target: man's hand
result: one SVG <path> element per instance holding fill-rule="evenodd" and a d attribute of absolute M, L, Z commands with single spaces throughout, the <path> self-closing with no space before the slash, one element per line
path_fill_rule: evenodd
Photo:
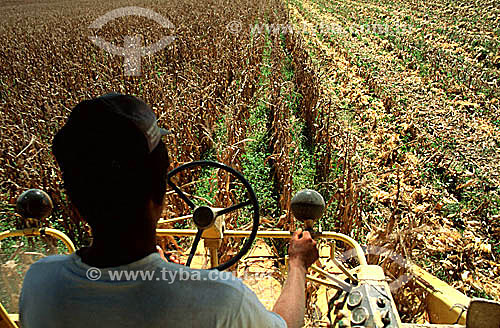
<path fill-rule="evenodd" d="M 296 231 L 295 231 L 290 241 L 289 250 L 289 261 L 290 265 L 298 265 L 302 266 L 306 269 L 310 267 L 319 257 L 318 251 L 316 247 L 316 241 L 314 241 L 308 231 L 304 231 L 300 228 Z"/>
<path fill-rule="evenodd" d="M 165 253 L 162 248 L 158 245 L 156 246 L 158 253 L 159 253 L 161 258 L 167 262 L 172 262 L 178 264 L 183 264 L 180 260 L 177 255 L 170 253 L 172 252 L 167 252 Z M 168 259 L 167 261 L 167 257 L 168 255 Z"/>

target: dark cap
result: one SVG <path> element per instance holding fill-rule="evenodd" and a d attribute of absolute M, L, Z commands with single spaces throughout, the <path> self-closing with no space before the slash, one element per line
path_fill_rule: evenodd
<path fill-rule="evenodd" d="M 170 133 L 169 131 L 158 127 L 156 117 L 150 106 L 141 100 L 133 96 L 114 93 L 110 93 L 97 98 L 83 101 L 76 106 L 70 114 L 66 123 L 57 134 L 54 140 L 53 150 L 59 162 L 65 162 L 68 154 L 75 160 L 88 162 L 91 157 L 98 157 L 102 159 L 106 157 L 119 162 L 127 162 L 136 161 L 152 152 L 158 145 L 162 136 Z M 133 147 L 128 145 L 133 143 Z"/>
<path fill-rule="evenodd" d="M 149 153 L 151 153 L 158 144 L 162 135 L 171 134 L 168 130 L 158 127 L 156 117 L 150 106 L 138 98 L 128 95 L 124 95 L 116 93 L 110 93 L 95 99 L 95 101 L 102 102 L 106 105 L 101 108 L 113 114 L 121 116 L 131 121 L 136 126 L 137 130 L 143 134 L 148 146 Z"/>

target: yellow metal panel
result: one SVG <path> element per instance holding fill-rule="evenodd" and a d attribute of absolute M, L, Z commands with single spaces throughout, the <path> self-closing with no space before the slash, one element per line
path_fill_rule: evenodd
<path fill-rule="evenodd" d="M 440 324 L 454 324 L 456 323 L 464 325 L 466 320 L 466 309 L 470 302 L 470 298 L 465 295 L 454 288 L 416 265 L 412 265 L 411 270 L 416 279 L 415 279 L 418 284 L 428 291 L 428 296 L 426 299 L 426 305 L 428 314 L 429 314 L 431 323 Z"/>

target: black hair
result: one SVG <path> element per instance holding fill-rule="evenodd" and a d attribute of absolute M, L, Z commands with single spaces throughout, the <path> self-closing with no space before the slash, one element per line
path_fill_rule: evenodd
<path fill-rule="evenodd" d="M 72 124 L 71 120 L 55 135 L 52 146 L 52 151 L 61 169 L 65 188 L 72 203 L 92 228 L 103 226 L 109 227 L 115 224 L 126 224 L 126 220 L 140 219 L 145 212 L 148 201 L 151 200 L 158 205 L 162 205 L 166 189 L 166 179 L 169 163 L 166 145 L 161 141 L 149 155 L 145 138 L 125 119 L 117 118 L 114 114 L 106 118 L 107 114 L 101 111 L 99 121 L 87 126 Z M 88 111 L 79 113 L 76 107 L 71 117 L 88 115 Z M 85 118 L 80 117 L 76 122 L 85 122 Z M 114 222 L 117 218 L 121 222 Z M 128 131 L 125 135 L 122 131 Z"/>

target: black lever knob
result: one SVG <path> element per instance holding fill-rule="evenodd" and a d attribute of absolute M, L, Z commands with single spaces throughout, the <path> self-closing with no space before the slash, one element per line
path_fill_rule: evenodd
<path fill-rule="evenodd" d="M 29 189 L 20 195 L 16 202 L 16 212 L 22 216 L 27 219 L 37 219 L 41 220 L 47 217 L 51 214 L 53 208 L 53 204 L 51 199 L 49 195 L 45 192 L 41 190 L 37 189 Z"/>
<path fill-rule="evenodd" d="M 300 191 L 295 194 L 291 201 L 291 208 L 292 212 L 297 220 L 304 222 L 309 221 L 315 221 L 319 219 L 322 215 L 325 209 L 326 205 L 324 200 L 322 196 L 316 190 L 305 189 Z"/>

